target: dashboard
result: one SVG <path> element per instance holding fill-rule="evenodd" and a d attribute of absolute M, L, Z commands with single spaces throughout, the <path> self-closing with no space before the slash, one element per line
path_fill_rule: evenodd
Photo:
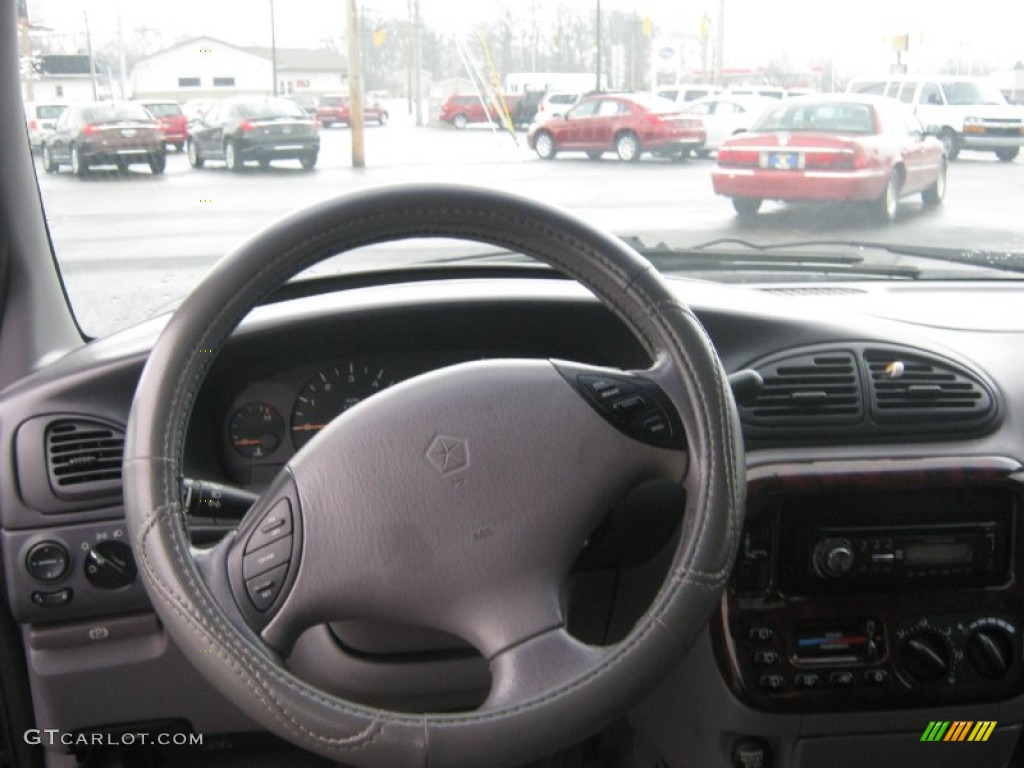
<path fill-rule="evenodd" d="M 734 575 L 706 632 L 676 671 L 628 718 L 645 748 L 666 765 L 901 765 L 921 747 L 922 732 L 932 722 L 992 723 L 989 733 L 938 765 L 1009 765 L 1024 722 L 1024 565 L 1021 517 L 1024 470 L 1024 331 L 1018 314 L 1020 289 L 990 285 L 852 283 L 837 295 L 824 286 L 729 286 L 673 279 L 674 290 L 698 312 L 732 378 L 747 447 L 747 523 Z M 135 575 L 121 516 L 118 452 L 138 375 L 164 320 L 158 319 L 75 350 L 0 395 L 0 519 L 8 602 L 23 631 L 38 726 L 80 731 L 142 720 L 188 719 L 196 730 L 214 733 L 255 728 L 245 716 L 207 687 L 162 633 Z M 251 500 L 328 421 L 385 388 L 439 367 L 489 357 L 540 357 L 637 370 L 650 364 L 642 346 L 580 286 L 558 278 L 480 278 L 370 284 L 263 305 L 248 317 L 220 352 L 196 403 L 186 445 L 186 475 L 199 501 L 188 508 L 197 543 L 228 534 Z M 289 662 L 293 670 L 327 690 L 371 703 L 439 709 L 473 706 L 487 694 L 487 664 L 459 639 L 416 628 L 350 624 L 322 627 L 302 638 Z M 656 499 L 628 502 L 656 511 L 629 524 L 648 538 L 628 554 L 590 542 L 566 592 L 571 628 L 594 643 L 622 637 L 658 586 L 676 527 L 658 522 Z M 112 693 L 101 705 L 80 693 L 101 682 Z M 159 697 L 134 690 L 141 673 Z M 627 532 L 612 525 L 604 544 Z"/>

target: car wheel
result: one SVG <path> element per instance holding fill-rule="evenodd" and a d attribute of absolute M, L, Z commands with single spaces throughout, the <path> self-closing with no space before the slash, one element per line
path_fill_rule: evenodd
<path fill-rule="evenodd" d="M 899 205 L 899 196 L 901 176 L 898 170 L 894 169 L 890 174 L 887 184 L 881 196 L 875 201 L 874 206 L 876 217 L 882 222 L 886 223 L 894 221 L 896 217 Z"/>
<path fill-rule="evenodd" d="M 45 173 L 56 173 L 58 169 L 57 165 L 53 160 L 49 147 L 44 146 L 42 152 L 42 162 Z"/>
<path fill-rule="evenodd" d="M 182 152 L 184 147 L 184 142 L 177 142 L 173 144 L 173 145 L 176 152 Z"/>
<path fill-rule="evenodd" d="M 933 206 L 941 204 L 944 198 L 946 187 L 946 183 L 947 167 L 944 161 L 939 168 L 937 177 L 934 183 L 922 191 L 922 199 L 925 205 Z"/>
<path fill-rule="evenodd" d="M 166 152 L 158 152 L 160 153 L 150 155 L 148 159 L 148 163 L 151 170 L 152 174 L 157 175 L 164 173 L 166 166 Z"/>
<path fill-rule="evenodd" d="M 300 158 L 300 163 L 303 169 L 307 170 L 311 170 L 315 167 L 318 157 L 318 152 L 311 152 L 304 155 Z"/>
<path fill-rule="evenodd" d="M 389 114 L 385 111 L 380 114 L 378 120 L 379 126 L 384 126 L 388 124 L 389 118 Z"/>
<path fill-rule="evenodd" d="M 534 147 L 537 154 L 541 159 L 548 160 L 554 159 L 557 154 L 557 149 L 553 137 L 548 131 L 540 131 L 535 138 Z"/>
<path fill-rule="evenodd" d="M 328 120 L 322 120 L 321 123 L 324 129 L 328 129 L 330 128 L 334 125 L 334 121 Z"/>
<path fill-rule="evenodd" d="M 259 162 L 259 166 L 261 170 L 268 170 L 271 166 L 271 161 L 268 159 L 261 159 L 257 162 Z"/>
<path fill-rule="evenodd" d="M 946 153 L 948 160 L 953 161 L 957 159 L 961 149 L 959 137 L 956 132 L 949 128 L 943 128 L 938 137 L 942 143 Z"/>
<path fill-rule="evenodd" d="M 639 160 L 641 153 L 640 143 L 638 138 L 633 132 L 623 132 L 615 139 L 615 150 L 620 160 L 626 162 L 635 162 Z"/>
<path fill-rule="evenodd" d="M 465 114 L 459 113 L 454 116 L 452 120 L 452 124 L 456 129 L 461 130 L 465 128 L 468 122 L 468 118 Z"/>
<path fill-rule="evenodd" d="M 228 169 L 234 172 L 239 172 L 243 170 L 244 164 L 238 152 L 235 140 L 228 140 L 225 145 L 224 154 L 225 152 L 225 162 Z"/>
<path fill-rule="evenodd" d="M 732 198 L 732 204 L 737 214 L 741 217 L 745 218 L 754 216 L 758 213 L 763 201 L 759 198 Z"/>
<path fill-rule="evenodd" d="M 70 150 L 70 160 L 71 170 L 74 175 L 81 177 L 88 173 L 88 164 L 81 155 L 81 151 L 77 144 L 72 144 Z"/>
<path fill-rule="evenodd" d="M 193 139 L 189 139 L 186 144 L 186 151 L 189 163 L 194 168 L 202 168 L 205 161 L 201 156 L 197 143 Z"/>
<path fill-rule="evenodd" d="M 712 150 L 708 149 L 699 149 L 695 151 L 696 156 L 701 159 L 707 159 L 711 157 Z"/>
<path fill-rule="evenodd" d="M 1011 162 L 1019 155 L 1019 147 L 1011 147 L 1009 148 L 1001 148 L 994 151 L 999 160 L 1005 162 Z"/>
<path fill-rule="evenodd" d="M 601 151 L 593 150 L 595 151 L 589 151 L 585 154 L 592 160 L 600 160 L 604 153 Z"/>

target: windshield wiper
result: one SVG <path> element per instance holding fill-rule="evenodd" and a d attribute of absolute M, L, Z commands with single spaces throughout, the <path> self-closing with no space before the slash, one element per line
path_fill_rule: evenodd
<path fill-rule="evenodd" d="M 798 248 L 839 247 L 882 251 L 892 254 L 933 260 L 947 263 L 968 265 L 1002 271 L 1024 274 L 1024 253 L 1020 252 L 910 245 L 849 240 L 815 240 L 797 241 L 775 244 L 756 244 L 740 238 L 720 238 L 692 246 L 691 250 L 702 251 L 713 249 L 720 246 L 737 246 L 763 253 Z"/>

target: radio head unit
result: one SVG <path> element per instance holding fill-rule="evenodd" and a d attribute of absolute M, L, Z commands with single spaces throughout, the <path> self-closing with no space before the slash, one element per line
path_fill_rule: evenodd
<path fill-rule="evenodd" d="M 789 497 L 782 502 L 779 549 L 779 587 L 785 594 L 812 594 L 832 591 L 878 589 L 909 589 L 943 585 L 982 586 L 1004 584 L 1009 577 L 1012 510 L 1012 497 L 998 489 L 957 489 L 944 490 L 820 493 Z"/>

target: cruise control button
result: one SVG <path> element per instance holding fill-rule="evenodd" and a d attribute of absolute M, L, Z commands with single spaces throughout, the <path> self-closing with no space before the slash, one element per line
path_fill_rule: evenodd
<path fill-rule="evenodd" d="M 246 544 L 245 550 L 246 554 L 253 552 L 279 539 L 292 533 L 292 515 L 290 501 L 286 498 L 282 498 L 272 506 L 259 522 L 256 528 L 250 536 Z"/>
<path fill-rule="evenodd" d="M 645 418 L 642 424 L 644 430 L 653 438 L 659 438 L 667 434 L 669 427 L 667 418 L 662 415 L 658 414 Z"/>
<path fill-rule="evenodd" d="M 56 607 L 64 605 L 71 601 L 73 593 L 70 587 L 56 591 L 48 592 L 37 591 L 32 593 L 31 598 L 33 603 L 39 606 L 46 607 Z"/>
<path fill-rule="evenodd" d="M 247 580 L 264 573 L 278 566 L 287 564 L 290 558 L 292 536 L 286 536 L 262 548 L 244 556 L 243 563 L 243 577 Z"/>
<path fill-rule="evenodd" d="M 778 663 L 779 659 L 779 655 L 776 651 L 770 650 L 766 650 L 764 651 L 757 651 L 754 656 L 754 664 L 758 666 L 772 666 Z"/>
<path fill-rule="evenodd" d="M 626 416 L 638 412 L 646 407 L 647 401 L 642 396 L 631 396 L 613 402 L 611 406 L 613 412 L 619 416 Z"/>
<path fill-rule="evenodd" d="M 769 627 L 760 626 L 750 628 L 748 636 L 751 641 L 760 642 L 766 642 L 772 640 L 774 636 L 773 628 Z"/>
<path fill-rule="evenodd" d="M 246 586 L 248 595 L 256 609 L 262 612 L 267 610 L 277 598 L 280 592 L 287 574 L 287 562 L 261 575 L 246 581 Z"/>

